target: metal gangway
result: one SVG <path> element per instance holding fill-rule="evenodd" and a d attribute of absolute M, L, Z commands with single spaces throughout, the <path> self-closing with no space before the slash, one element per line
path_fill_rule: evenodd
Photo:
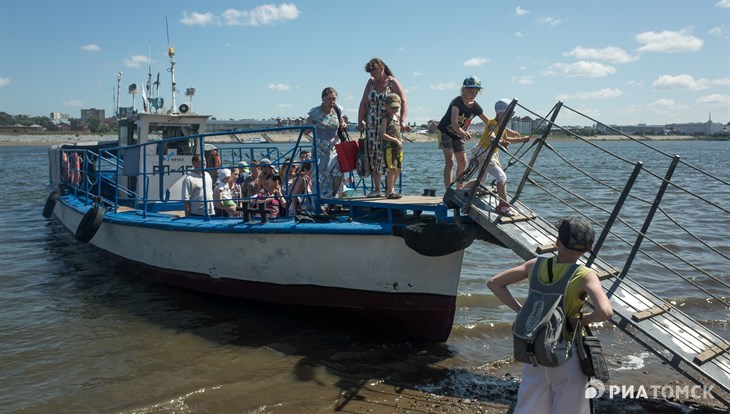
<path fill-rule="evenodd" d="M 611 210 L 590 204 L 590 200 L 570 188 L 564 188 L 570 201 L 565 203 L 564 209 L 572 208 L 575 212 L 567 215 L 582 215 L 594 223 L 594 228 L 601 228 L 592 253 L 588 253 L 581 258 L 582 263 L 596 271 L 615 311 L 611 323 L 664 362 L 697 384 L 706 385 L 706 381 L 713 383 L 713 396 L 729 407 L 730 379 L 730 342 L 697 321 L 638 281 L 646 276 L 630 269 L 638 254 L 648 254 L 642 248 L 642 242 L 650 240 L 649 229 L 655 214 L 664 214 L 676 223 L 659 205 L 668 189 L 685 196 L 684 190 L 671 184 L 672 175 L 680 162 L 680 157 L 666 154 L 671 163 L 663 177 L 653 173 L 657 185 L 643 185 L 644 189 L 655 190 L 652 201 L 631 194 L 640 174 L 646 171 L 642 162 L 635 162 L 623 188 L 612 187 L 610 193 L 618 196 Z M 509 248 L 525 260 L 558 251 L 554 243 L 558 235 L 554 224 L 543 218 L 521 201 L 520 197 L 527 185 L 546 192 L 539 197 L 547 199 L 553 204 L 563 201 L 560 196 L 546 190 L 546 183 L 559 185 L 554 179 L 539 172 L 536 162 L 542 150 L 556 151 L 547 141 L 553 128 L 560 128 L 569 136 L 594 146 L 591 142 L 560 127 L 555 121 L 558 113 L 564 105 L 559 101 L 546 119 L 523 107 L 544 121 L 543 133 L 531 144 L 532 156 L 527 164 L 520 160 L 519 151 L 510 154 L 506 148 L 499 148 L 511 156 L 508 167 L 521 163 L 524 168 L 524 174 L 510 201 L 517 214 L 512 217 L 498 215 L 495 210 L 499 200 L 491 186 L 480 184 L 486 173 L 486 163 L 479 169 L 476 184 L 467 189 L 449 188 L 444 197 L 445 204 L 466 213 L 489 234 L 489 240 Z M 724 278 L 712 275 L 674 253 L 672 258 L 711 283 L 700 283 L 676 271 L 673 266 L 665 267 L 688 283 L 703 291 L 709 301 L 730 310 L 728 301 L 730 286 L 726 273 Z M 614 234 L 612 228 L 616 222 L 626 222 L 620 214 L 627 201 L 632 199 L 644 202 L 648 205 L 641 229 L 633 231 L 635 238 L 631 241 L 625 232 Z M 627 243 L 629 251 L 617 257 L 626 259 L 624 266 L 614 266 L 598 255 L 609 235 Z M 686 231 L 692 237 L 702 242 L 703 247 L 722 260 L 729 261 L 727 253 L 717 250 L 677 223 L 677 232 Z M 501 138 L 518 102 L 513 100 L 499 126 L 496 136 Z M 464 182 L 478 172 L 474 162 L 457 181 Z M 727 208 L 693 193 L 722 214 L 728 214 Z M 486 159 L 490 159 L 499 144 L 499 139 L 494 139 L 490 145 Z M 577 167 L 569 160 L 557 155 L 560 159 L 593 179 L 601 180 Z M 606 213 L 605 221 L 592 219 L 587 213 Z M 703 171 L 709 177 L 730 188 L 730 183 Z M 670 248 L 660 245 L 655 249 L 673 254 Z M 589 207 L 575 208 L 575 204 L 584 204 Z M 572 171 L 564 175 L 580 174 Z M 713 291 L 707 285 L 715 286 Z"/>

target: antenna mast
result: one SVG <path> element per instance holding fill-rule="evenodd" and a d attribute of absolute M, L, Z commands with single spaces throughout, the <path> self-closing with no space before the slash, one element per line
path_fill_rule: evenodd
<path fill-rule="evenodd" d="M 148 42 L 148 77 L 146 85 L 146 94 L 148 98 L 147 97 L 148 100 L 152 98 L 153 97 L 152 92 L 152 82 L 151 61 L 151 42 Z"/>
<path fill-rule="evenodd" d="M 122 78 L 123 73 L 121 71 L 117 73 L 117 86 L 116 107 L 116 111 L 115 111 L 117 119 L 121 119 L 120 102 L 120 85 Z"/>
<path fill-rule="evenodd" d="M 169 28 L 168 26 L 167 15 L 166 18 L 166 26 L 168 46 L 168 55 L 170 59 L 170 68 L 169 70 L 171 74 L 172 92 L 172 103 L 170 113 L 177 113 L 175 97 L 176 91 L 176 86 L 174 74 L 174 67 L 175 63 L 174 56 L 175 55 L 174 48 L 170 46 Z"/>

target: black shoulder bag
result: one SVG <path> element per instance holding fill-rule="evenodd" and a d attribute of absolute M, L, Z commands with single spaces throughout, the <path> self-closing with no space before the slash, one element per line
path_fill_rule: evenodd
<path fill-rule="evenodd" d="M 577 344 L 578 353 L 582 372 L 589 377 L 594 377 L 605 383 L 609 382 L 610 377 L 606 361 L 604 356 L 599 338 L 595 338 L 587 324 L 585 328 L 587 335 L 582 337 L 581 342 Z M 581 320 L 578 320 L 577 329 L 581 330 Z"/>

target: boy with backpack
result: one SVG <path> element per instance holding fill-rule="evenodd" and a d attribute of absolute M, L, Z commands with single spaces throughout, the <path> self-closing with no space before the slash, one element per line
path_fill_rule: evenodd
<path fill-rule="evenodd" d="M 584 396 L 588 378 L 582 373 L 576 349 L 573 328 L 579 320 L 583 326 L 610 319 L 613 315 L 611 305 L 595 272 L 577 263 L 581 256 L 592 248 L 595 235 L 590 222 L 582 217 L 568 217 L 557 221 L 558 236 L 556 241 L 557 258 L 538 257 L 496 275 L 487 283 L 490 290 L 506 305 L 518 313 L 513 329 L 515 344 L 515 359 L 524 362 L 515 413 L 590 413 L 590 401 Z M 528 278 L 530 283 L 530 290 L 524 306 L 517 301 L 507 287 Z M 595 310 L 589 314 L 583 314 L 581 310 L 588 296 Z"/>

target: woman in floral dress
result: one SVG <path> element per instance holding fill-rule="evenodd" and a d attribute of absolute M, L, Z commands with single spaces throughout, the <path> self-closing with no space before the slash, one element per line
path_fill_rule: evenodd
<path fill-rule="evenodd" d="M 365 66 L 365 70 L 371 76 L 366 85 L 358 112 L 358 130 L 366 132 L 367 155 L 368 161 L 365 166 L 363 177 L 372 176 L 373 188 L 368 197 L 381 197 L 381 180 L 383 172 L 383 145 L 379 138 L 380 134 L 380 120 L 386 114 L 384 100 L 389 93 L 396 93 L 401 99 L 400 122 L 402 131 L 407 131 L 406 120 L 408 106 L 404 91 L 400 84 L 386 64 L 380 58 L 373 58 Z"/>

